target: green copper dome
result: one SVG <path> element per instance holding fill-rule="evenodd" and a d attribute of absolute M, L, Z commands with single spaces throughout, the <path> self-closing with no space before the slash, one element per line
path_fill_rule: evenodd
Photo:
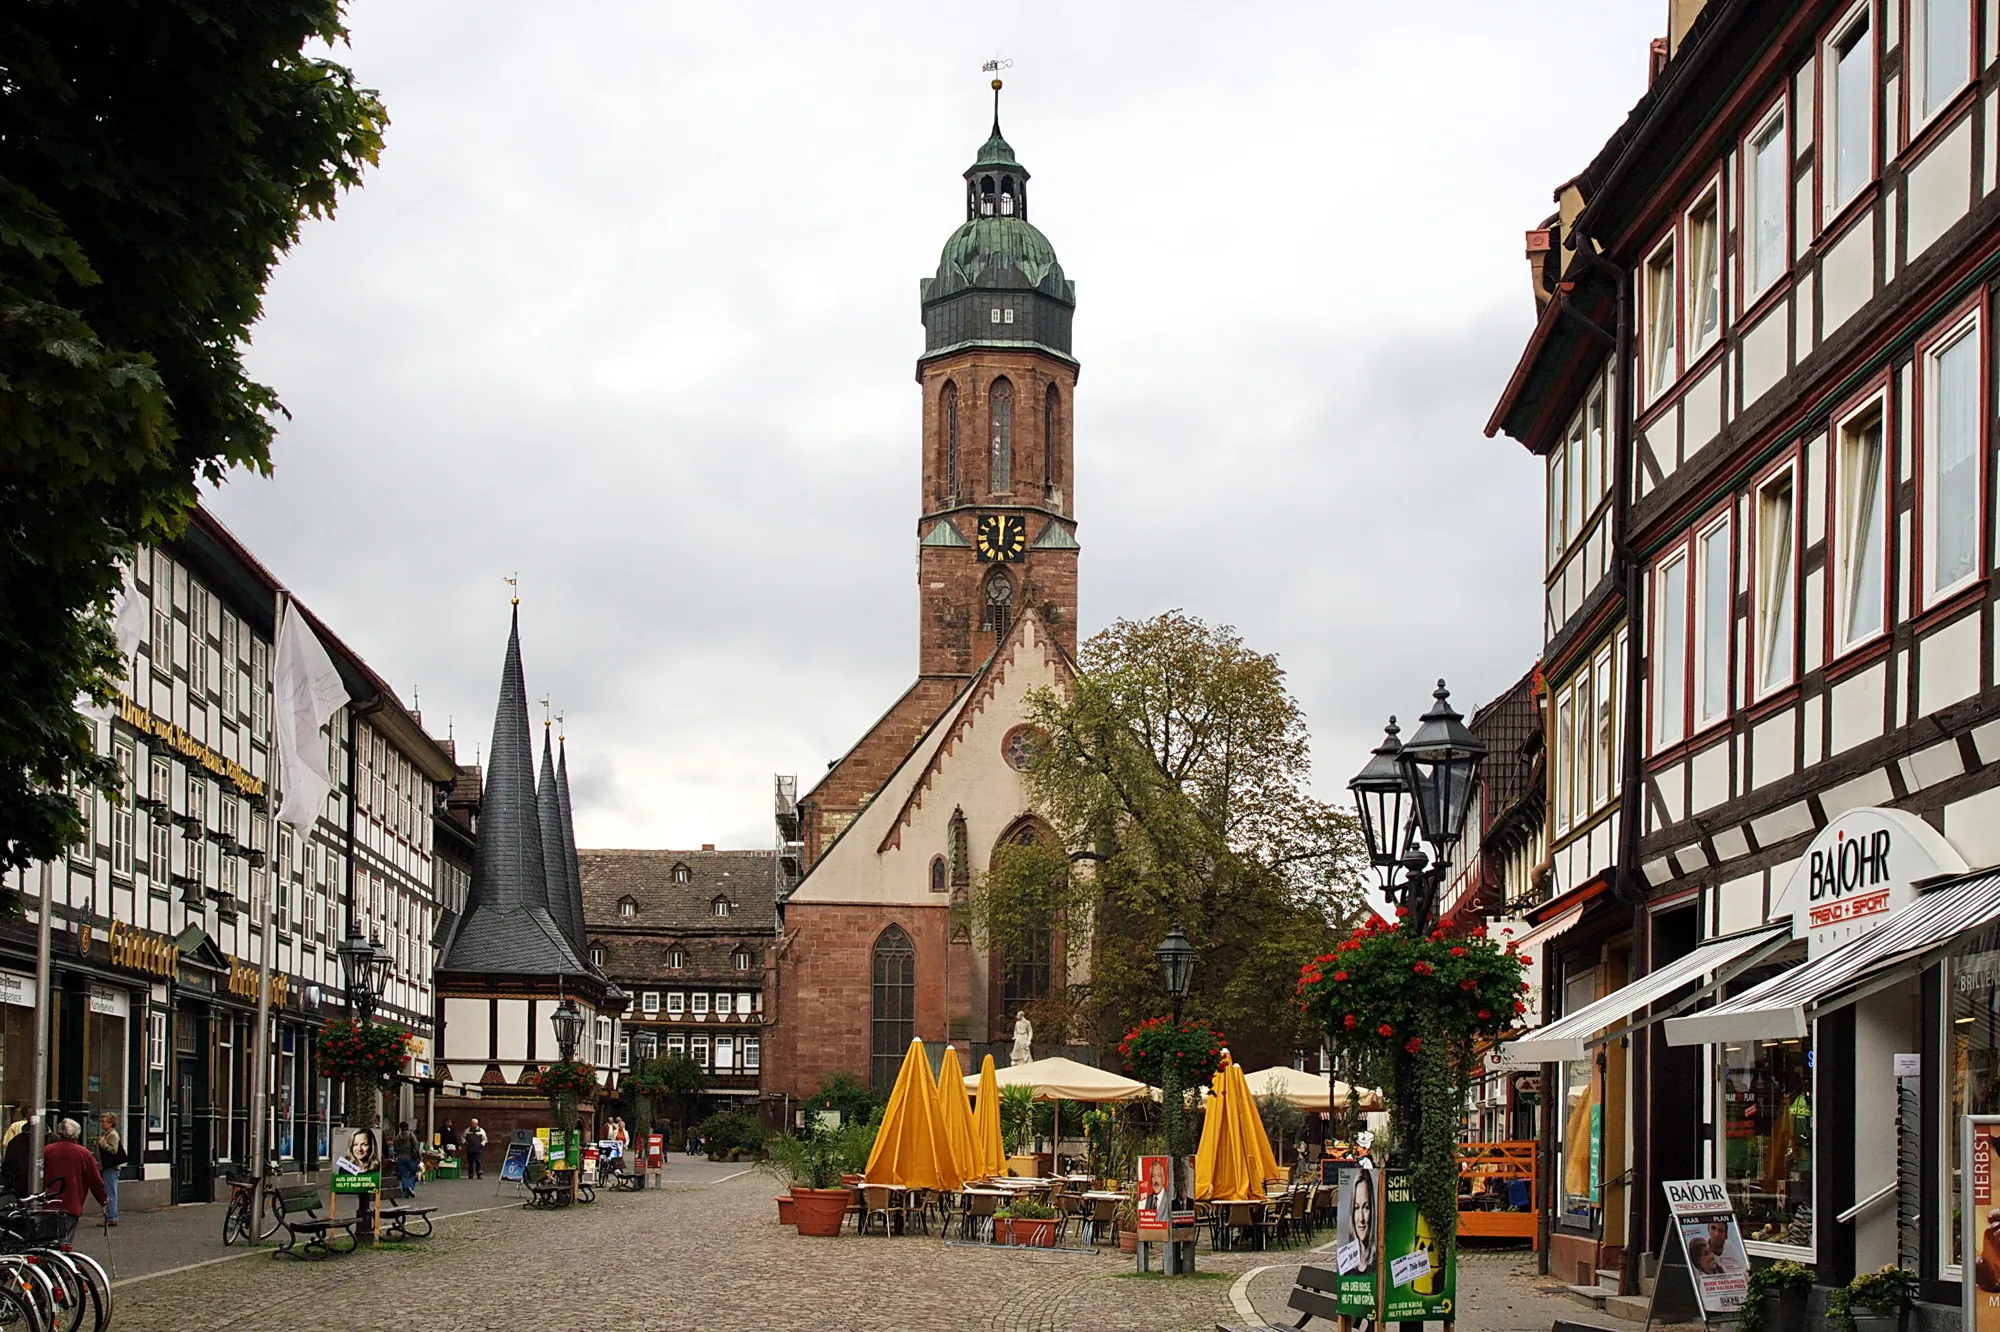
<path fill-rule="evenodd" d="M 946 242 L 936 275 L 925 294 L 931 300 L 969 289 L 1036 289 L 1058 299 L 1070 300 L 1070 293 L 1052 244 L 1040 230 L 1020 217 L 979 217 L 965 223 Z"/>
<path fill-rule="evenodd" d="M 1015 156 L 1014 151 L 1002 135 L 996 118 L 989 139 L 982 145 L 973 168 L 987 166 L 1006 166 L 1024 171 Z"/>

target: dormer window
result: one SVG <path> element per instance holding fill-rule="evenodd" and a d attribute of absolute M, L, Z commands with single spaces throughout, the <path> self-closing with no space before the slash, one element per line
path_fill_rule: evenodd
<path fill-rule="evenodd" d="M 618 903 L 618 913 L 621 918 L 633 918 L 636 914 L 636 900 L 629 896 L 621 898 Z"/>
<path fill-rule="evenodd" d="M 712 902 L 711 906 L 712 916 L 719 918 L 727 917 L 731 914 L 732 904 L 725 896 L 717 896 Z"/>
<path fill-rule="evenodd" d="M 682 863 L 677 863 L 673 868 L 673 881 L 677 884 L 685 884 L 691 881 L 691 872 L 688 866 Z"/>
<path fill-rule="evenodd" d="M 734 971 L 747 972 L 751 966 L 751 953 L 746 949 L 738 949 L 733 956 Z"/>
<path fill-rule="evenodd" d="M 593 967 L 602 968 L 606 960 L 606 950 L 602 944 L 592 944 L 589 949 L 589 962 Z"/>
<path fill-rule="evenodd" d="M 685 967 L 685 953 L 679 946 L 667 949 L 667 965 L 670 970 L 679 970 Z"/>

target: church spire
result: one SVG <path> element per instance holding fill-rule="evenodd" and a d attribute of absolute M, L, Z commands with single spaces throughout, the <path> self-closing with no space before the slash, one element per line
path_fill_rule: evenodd
<path fill-rule="evenodd" d="M 567 772 L 566 743 L 564 736 L 558 735 L 556 784 L 562 852 L 562 861 L 568 877 L 569 914 L 576 931 L 574 944 L 588 957 L 578 853 L 573 820 L 573 809 Z"/>
<path fill-rule="evenodd" d="M 964 173 L 967 184 L 967 221 L 973 221 L 983 217 L 1026 217 L 1026 185 L 1031 173 L 1017 160 L 1015 153 L 1002 134 L 999 118 L 999 93 L 1003 83 L 996 77 L 992 82 L 994 93 L 994 116 L 989 138 L 981 147 L 975 161 Z"/>
<path fill-rule="evenodd" d="M 549 724 L 545 721 L 544 745 L 537 788 L 538 821 L 544 858 L 546 894 L 550 914 L 574 949 L 583 949 L 581 915 L 572 916 L 571 874 L 564 851 L 563 819 Z"/>

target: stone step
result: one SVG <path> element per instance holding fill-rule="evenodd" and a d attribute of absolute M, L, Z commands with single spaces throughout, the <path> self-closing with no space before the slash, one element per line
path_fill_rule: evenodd
<path fill-rule="evenodd" d="M 1649 1316 L 1651 1300 L 1649 1296 L 1625 1296 L 1613 1295 L 1603 1300 L 1602 1311 L 1610 1316 L 1643 1324 Z"/>
<path fill-rule="evenodd" d="M 1605 1269 L 1601 1268 L 1594 1271 L 1599 1285 L 1605 1287 L 1615 1294 L 1619 1290 L 1621 1277 L 1621 1270 L 1614 1268 Z"/>
<path fill-rule="evenodd" d="M 1565 1295 L 1594 1310 L 1602 1310 L 1608 1293 L 1601 1286 L 1572 1284 L 1564 1287 Z"/>
<path fill-rule="evenodd" d="M 1658 1282 L 1657 1276 L 1649 1275 L 1642 1278 L 1640 1282 L 1640 1291 L 1649 1299 L 1654 1295 Z"/>

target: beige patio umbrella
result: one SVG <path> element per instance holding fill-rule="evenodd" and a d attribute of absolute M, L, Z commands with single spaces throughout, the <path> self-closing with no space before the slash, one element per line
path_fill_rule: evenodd
<path fill-rule="evenodd" d="M 1276 1066 L 1243 1075 L 1253 1096 L 1279 1095 L 1305 1111 L 1343 1111 L 1347 1108 L 1350 1091 L 1348 1084 L 1289 1067 Z M 1359 1090 L 1360 1107 L 1364 1112 L 1383 1110 L 1385 1104 L 1379 1092 L 1363 1088 Z"/>

